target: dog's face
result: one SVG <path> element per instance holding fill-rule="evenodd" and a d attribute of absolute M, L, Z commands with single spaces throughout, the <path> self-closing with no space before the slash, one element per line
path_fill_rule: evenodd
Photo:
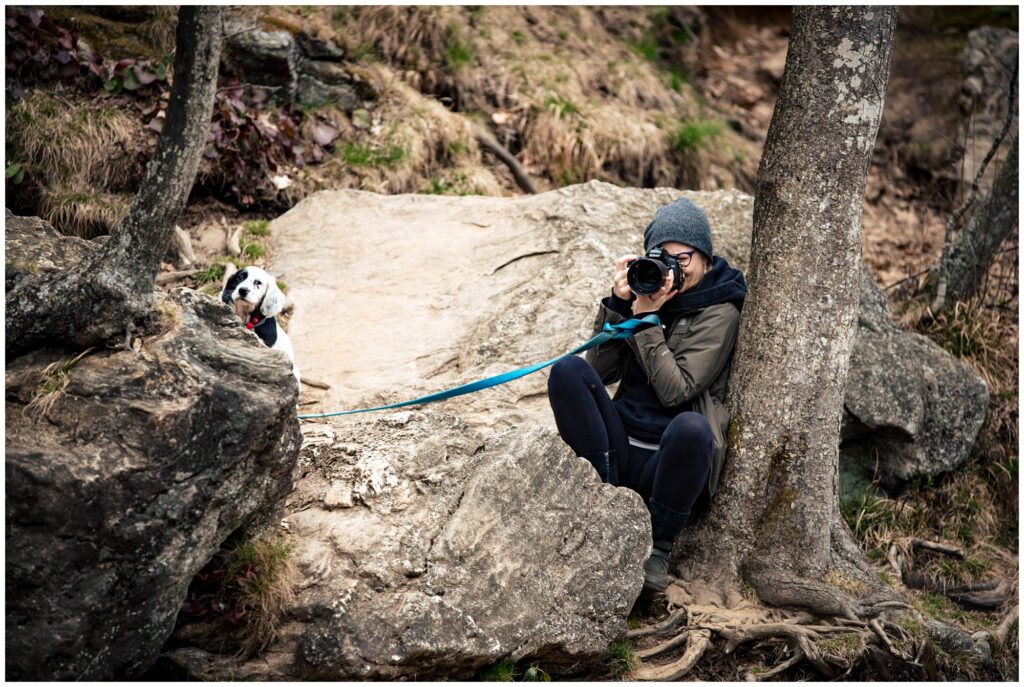
<path fill-rule="evenodd" d="M 283 309 L 285 301 L 284 295 L 277 286 L 274 277 L 258 267 L 248 266 L 233 274 L 228 280 L 221 294 L 222 301 L 233 306 L 236 314 L 244 321 L 257 309 L 262 317 L 267 318 L 275 316 Z"/>

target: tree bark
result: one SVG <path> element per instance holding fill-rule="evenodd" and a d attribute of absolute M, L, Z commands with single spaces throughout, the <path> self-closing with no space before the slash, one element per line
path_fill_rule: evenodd
<path fill-rule="evenodd" d="M 742 577 L 766 604 L 807 608 L 824 615 L 852 615 L 860 609 L 856 598 L 839 587 L 881 594 L 881 585 L 860 552 L 838 511 L 838 445 L 844 393 L 857 316 L 862 201 L 872 152 L 884 104 L 896 12 L 892 7 L 804 7 L 795 8 L 785 71 L 757 177 L 749 280 L 750 292 L 743 311 L 731 384 L 730 452 L 721 487 L 705 519 L 681 535 L 679 576 L 690 584 L 712 582 L 735 591 Z"/>
<path fill-rule="evenodd" d="M 1018 137 L 1014 135 L 1006 158 L 996 175 L 991 190 L 978 206 L 967 225 L 943 254 L 943 258 L 938 265 L 936 274 L 945 276 L 946 290 L 940 308 L 949 309 L 957 302 L 969 300 L 979 291 L 1000 245 L 1018 227 L 1019 213 L 1019 180 Z M 935 275 L 930 281 L 934 284 L 939 280 Z"/>
<path fill-rule="evenodd" d="M 154 279 L 172 238 L 175 220 L 186 202 L 194 180 L 209 131 L 223 36 L 223 13 L 220 7 L 182 6 L 179 13 L 174 73 L 165 123 L 146 178 L 129 211 L 114 230 L 102 250 L 74 268 L 25 280 L 5 296 L 7 359 L 41 345 L 69 345 L 80 348 L 99 345 L 146 317 L 152 308 Z"/>

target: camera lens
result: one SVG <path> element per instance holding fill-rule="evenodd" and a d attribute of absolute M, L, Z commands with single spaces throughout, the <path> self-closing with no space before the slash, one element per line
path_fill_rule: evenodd
<path fill-rule="evenodd" d="M 650 258 L 639 258 L 630 265 L 627 271 L 627 281 L 633 292 L 639 295 L 648 295 L 656 292 L 660 289 L 668 268 L 664 263 Z"/>

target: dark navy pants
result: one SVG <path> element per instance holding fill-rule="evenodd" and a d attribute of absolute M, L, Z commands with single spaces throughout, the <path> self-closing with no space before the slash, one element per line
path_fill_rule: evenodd
<path fill-rule="evenodd" d="M 630 446 L 624 426 L 596 370 L 582 358 L 573 356 L 561 360 L 553 366 L 548 383 L 549 399 L 560 435 L 576 454 L 595 463 L 607 451 L 618 469 L 613 471 L 612 482 L 617 471 L 617 485 L 627 487 L 639 493 L 649 505 L 651 500 L 680 513 L 690 513 L 706 484 L 710 473 L 713 456 L 713 436 L 710 425 L 704 416 L 695 412 L 684 412 L 674 418 L 664 431 L 657 451 Z"/>

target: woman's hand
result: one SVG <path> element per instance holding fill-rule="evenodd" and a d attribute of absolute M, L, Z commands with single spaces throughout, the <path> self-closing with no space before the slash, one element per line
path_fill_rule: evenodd
<path fill-rule="evenodd" d="M 672 285 L 674 278 L 673 272 L 669 270 L 666 275 L 661 287 L 657 292 L 649 295 L 637 295 L 635 300 L 632 304 L 632 311 L 634 315 L 642 313 L 648 313 L 657 311 L 668 300 L 679 293 L 679 289 L 672 290 Z"/>
<path fill-rule="evenodd" d="M 636 256 L 631 256 L 627 255 L 619 258 L 616 263 L 613 275 L 614 284 L 613 285 L 613 293 L 622 300 L 629 301 L 633 298 L 633 294 L 628 284 L 627 277 L 627 263 L 636 258 Z"/>

